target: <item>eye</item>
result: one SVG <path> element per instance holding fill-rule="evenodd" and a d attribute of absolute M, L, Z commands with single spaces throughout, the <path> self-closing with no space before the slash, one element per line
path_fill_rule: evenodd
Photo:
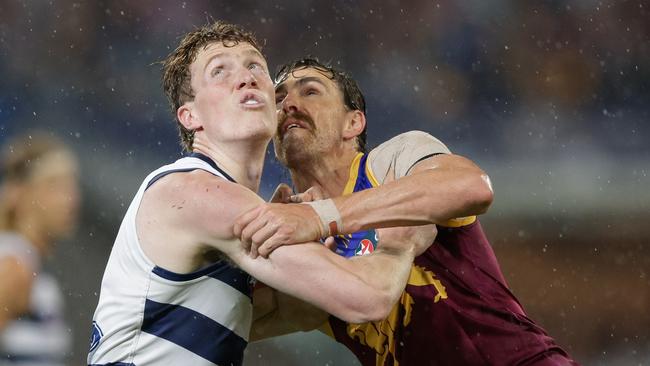
<path fill-rule="evenodd" d="M 281 103 L 284 99 L 286 95 L 284 94 L 276 94 L 275 100 L 276 104 L 276 105 Z"/>
<path fill-rule="evenodd" d="M 253 63 L 249 64 L 248 69 L 251 70 L 265 71 L 265 69 L 260 63 L 256 62 L 251 62 Z"/>
<path fill-rule="evenodd" d="M 309 88 L 305 90 L 305 95 L 315 95 L 319 94 L 318 90 L 314 88 Z"/>
<path fill-rule="evenodd" d="M 218 66 L 214 68 L 213 67 L 211 74 L 211 76 L 215 76 L 219 75 L 223 72 L 223 68 L 222 66 Z"/>

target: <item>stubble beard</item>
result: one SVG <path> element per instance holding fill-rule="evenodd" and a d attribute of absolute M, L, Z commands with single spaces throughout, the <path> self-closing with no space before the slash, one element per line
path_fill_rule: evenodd
<path fill-rule="evenodd" d="M 310 165 L 317 157 L 317 153 L 315 137 L 310 132 L 310 138 L 299 138 L 291 136 L 288 136 L 279 141 L 278 137 L 274 139 L 274 144 L 279 144 L 279 146 L 276 145 L 276 156 L 280 163 L 282 164 L 290 170 L 300 172 Z"/>

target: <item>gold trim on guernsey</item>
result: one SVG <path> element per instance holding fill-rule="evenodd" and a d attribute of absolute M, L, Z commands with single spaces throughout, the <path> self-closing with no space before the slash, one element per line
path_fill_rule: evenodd
<path fill-rule="evenodd" d="M 358 173 L 360 161 L 364 153 L 358 153 L 353 160 L 350 168 L 349 179 L 343 191 L 343 195 L 348 195 L 354 193 L 353 191 L 358 178 Z M 452 219 L 439 226 L 445 227 L 456 228 L 470 225 L 476 221 L 476 216 L 469 216 Z M 366 174 L 373 187 L 376 187 L 380 185 L 371 168 L 371 164 L 366 159 L 366 166 L 365 168 Z"/>
<path fill-rule="evenodd" d="M 361 157 L 365 154 L 361 153 L 358 153 L 353 160 L 350 169 L 348 182 L 347 182 L 342 195 L 347 195 L 352 194 L 358 177 L 358 170 Z"/>
<path fill-rule="evenodd" d="M 366 174 L 370 181 L 374 188 L 380 185 L 374 174 L 373 170 L 372 172 L 371 164 L 366 159 L 366 167 L 365 165 Z"/>
<path fill-rule="evenodd" d="M 469 217 L 464 217 L 452 219 L 438 226 L 455 228 L 469 225 L 475 222 L 476 220 L 476 216 L 467 216 Z"/>
<path fill-rule="evenodd" d="M 376 365 L 386 365 L 389 357 L 393 365 L 398 366 L 399 362 L 396 358 L 396 347 L 400 339 L 396 339 L 395 332 L 399 327 L 407 327 L 411 321 L 412 308 L 415 301 L 411 295 L 405 290 L 401 296 L 399 302 L 395 304 L 387 318 L 381 321 L 358 324 L 347 324 L 347 330 L 348 336 L 360 343 L 374 350 L 375 354 Z M 414 265 L 411 269 L 408 285 L 413 286 L 433 286 L 437 292 L 432 303 L 437 303 L 448 298 L 445 287 L 436 277 L 434 273 L 420 266 Z"/>

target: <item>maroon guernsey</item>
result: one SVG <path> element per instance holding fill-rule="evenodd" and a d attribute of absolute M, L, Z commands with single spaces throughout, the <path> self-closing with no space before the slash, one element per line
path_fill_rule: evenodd
<path fill-rule="evenodd" d="M 349 324 L 331 316 L 329 323 L 334 338 L 348 347 L 364 365 L 402 365 L 406 366 L 445 365 L 576 365 L 544 330 L 527 317 L 521 305 L 508 288 L 493 251 L 477 219 L 471 217 L 451 221 L 448 227 L 438 226 L 438 235 L 433 245 L 424 253 L 415 259 L 407 286 L 399 301 L 393 308 L 388 318 L 381 321 L 361 324 Z M 377 183 L 365 167 L 365 158 L 355 159 L 356 172 L 354 191 L 372 187 Z M 349 235 L 338 240 L 339 252 L 358 246 L 357 254 L 368 251 L 367 246 L 355 243 L 357 237 L 367 240 L 375 235 L 366 233 L 362 235 Z"/>

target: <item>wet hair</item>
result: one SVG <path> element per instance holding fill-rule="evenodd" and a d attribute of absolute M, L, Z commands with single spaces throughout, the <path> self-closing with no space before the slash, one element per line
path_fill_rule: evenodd
<path fill-rule="evenodd" d="M 286 80 L 289 75 L 293 75 L 294 71 L 310 68 L 320 71 L 329 77 L 329 79 L 335 82 L 343 94 L 344 100 L 344 105 L 350 110 L 358 110 L 366 114 L 366 108 L 365 99 L 356 81 L 347 73 L 341 70 L 335 68 L 328 63 L 323 63 L 314 57 L 308 56 L 309 57 L 300 58 L 280 66 L 277 71 L 274 80 L 276 86 Z M 358 151 L 366 153 L 367 128 L 367 124 L 362 131 L 356 138 Z"/>
<path fill-rule="evenodd" d="M 176 118 L 177 110 L 185 103 L 193 100 L 195 96 L 191 86 L 191 79 L 190 66 L 195 60 L 200 50 L 215 42 L 220 42 L 226 47 L 233 47 L 243 42 L 249 44 L 262 53 L 261 48 L 253 34 L 236 25 L 218 21 L 193 30 L 185 35 L 176 49 L 172 52 L 162 61 L 163 67 L 162 84 L 170 106 L 172 114 L 177 121 L 182 147 L 187 151 L 192 151 L 194 132 L 187 129 Z"/>

